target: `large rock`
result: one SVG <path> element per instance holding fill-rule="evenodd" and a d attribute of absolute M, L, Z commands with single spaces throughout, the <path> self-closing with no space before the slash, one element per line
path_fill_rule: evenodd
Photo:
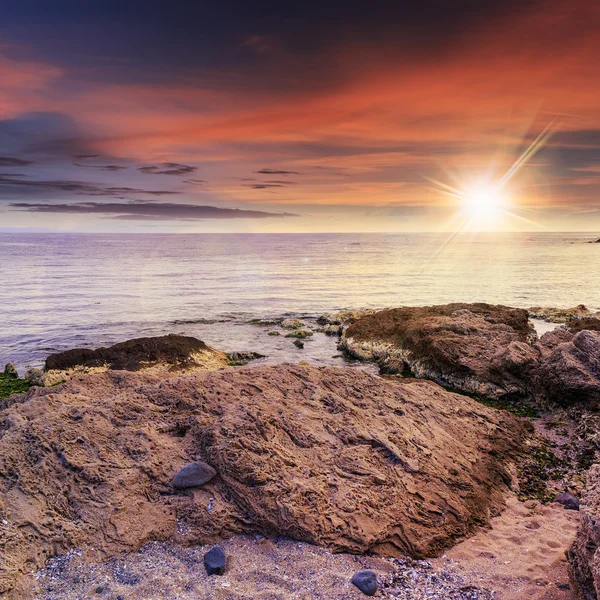
<path fill-rule="evenodd" d="M 572 584 L 580 600 L 597 600 L 600 596 L 600 465 L 595 465 L 588 471 L 586 486 L 580 504 L 580 522 L 576 539 L 567 555 L 569 562 L 569 570 Z"/>
<path fill-rule="evenodd" d="M 454 390 L 495 398 L 506 396 L 528 396 L 530 373 L 536 367 L 537 355 L 530 343 L 535 339 L 535 333 L 528 320 L 527 310 L 478 303 L 474 304 L 453 304 L 425 307 L 406 307 L 383 310 L 358 320 L 343 332 L 341 347 L 355 358 L 377 361 L 385 372 L 410 372 L 415 376 L 430 379 Z"/>
<path fill-rule="evenodd" d="M 574 334 L 564 330 L 557 330 L 543 335 L 536 346 L 540 354 L 540 363 L 535 372 L 534 383 L 536 398 L 545 405 L 568 406 L 579 403 L 590 409 L 597 409 L 600 405 L 600 332 L 584 330 Z"/>
<path fill-rule="evenodd" d="M 214 543 L 235 533 L 258 533 L 288 536 L 339 551 L 420 557 L 435 555 L 489 521 L 503 506 L 504 496 L 511 484 L 512 461 L 527 433 L 526 425 L 508 414 L 493 410 L 424 380 L 390 381 L 358 370 L 282 365 L 227 369 L 168 379 L 149 374 L 109 371 L 71 380 L 59 388 L 33 388 L 23 401 L 0 412 L 0 513 L 4 522 L 0 546 L 0 594 L 14 587 L 20 576 L 42 566 L 48 557 L 75 547 L 93 548 L 100 557 L 133 550 L 152 539 L 189 543 Z M 170 484 L 174 473 L 193 460 L 213 465 L 219 476 L 201 486 L 175 495 Z M 24 597 L 17 587 L 13 597 Z"/>
<path fill-rule="evenodd" d="M 125 341 L 109 347 L 103 347 L 96 349 L 78 348 L 51 355 L 46 359 L 43 383 L 34 384 L 48 386 L 67 380 L 76 375 L 85 375 L 102 372 L 108 369 L 116 370 L 160 372 L 165 373 L 188 372 L 196 370 L 213 370 L 227 366 L 230 360 L 226 354 L 207 345 L 202 341 L 193 337 L 170 334 L 164 336 L 140 338 Z"/>

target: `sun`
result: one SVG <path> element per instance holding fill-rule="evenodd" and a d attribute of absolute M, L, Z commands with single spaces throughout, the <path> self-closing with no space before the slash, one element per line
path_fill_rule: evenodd
<path fill-rule="evenodd" d="M 503 210 L 506 205 L 506 198 L 497 185 L 481 183 L 465 190 L 462 195 L 462 209 L 465 214 L 475 225 L 482 226 L 492 226 L 500 220 Z"/>

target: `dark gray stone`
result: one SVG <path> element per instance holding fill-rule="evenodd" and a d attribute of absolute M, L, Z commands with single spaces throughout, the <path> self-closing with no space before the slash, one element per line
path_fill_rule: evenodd
<path fill-rule="evenodd" d="M 377 574 L 371 570 L 364 570 L 362 571 L 357 571 L 352 578 L 351 582 L 364 594 L 368 596 L 374 596 L 378 589 Z"/>
<path fill-rule="evenodd" d="M 206 571 L 209 576 L 214 575 L 224 575 L 226 564 L 226 556 L 223 550 L 219 546 L 215 546 L 204 555 L 204 564 Z"/>
<path fill-rule="evenodd" d="M 304 348 L 304 342 L 298 339 L 297 339 L 293 342 L 294 344 L 294 345 L 300 349 Z"/>
<path fill-rule="evenodd" d="M 555 497 L 553 501 L 563 505 L 565 509 L 570 510 L 579 510 L 580 504 L 578 499 L 572 494 L 568 492 L 562 492 Z"/>
<path fill-rule="evenodd" d="M 182 489 L 201 486 L 213 479 L 216 475 L 215 469 L 209 465 L 203 462 L 194 462 L 182 468 L 175 476 L 172 481 L 173 488 Z"/>

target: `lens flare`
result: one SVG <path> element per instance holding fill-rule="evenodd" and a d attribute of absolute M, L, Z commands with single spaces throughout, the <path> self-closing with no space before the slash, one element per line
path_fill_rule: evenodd
<path fill-rule="evenodd" d="M 433 189 L 437 192 L 453 198 L 458 203 L 462 223 L 459 230 L 454 231 L 454 235 L 459 231 L 484 231 L 497 230 L 501 228 L 501 221 L 505 216 L 541 226 L 517 214 L 519 208 L 509 201 L 507 189 L 507 185 L 544 145 L 553 133 L 558 117 L 548 124 L 504 174 L 501 178 L 496 181 L 482 179 L 470 185 L 454 187 L 442 182 L 430 179 L 435 186 Z"/>
<path fill-rule="evenodd" d="M 478 225 L 485 226 L 494 224 L 500 217 L 506 203 L 502 194 L 496 186 L 482 183 L 465 190 L 462 208 L 466 216 L 470 218 L 474 225 Z"/>

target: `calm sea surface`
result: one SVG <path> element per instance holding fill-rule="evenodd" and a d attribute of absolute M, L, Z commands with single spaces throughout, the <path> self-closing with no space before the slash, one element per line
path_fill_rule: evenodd
<path fill-rule="evenodd" d="M 523 307 L 542 305 L 566 307 L 581 303 L 600 310 L 600 244 L 588 244 L 593 234 L 460 234 L 444 247 L 447 234 L 363 234 L 177 235 L 0 234 L 0 364 L 11 361 L 20 369 L 40 365 L 49 353 L 79 346 L 97 347 L 138 336 L 156 335 L 170 332 L 191 334 L 225 351 L 254 350 L 268 355 L 267 361 L 310 360 L 324 364 L 339 363 L 334 340 L 318 334 L 300 351 L 287 339 L 268 336 L 269 328 L 248 324 L 252 318 L 297 315 L 313 318 L 326 311 L 349 307 L 376 307 L 480 301 Z"/>

